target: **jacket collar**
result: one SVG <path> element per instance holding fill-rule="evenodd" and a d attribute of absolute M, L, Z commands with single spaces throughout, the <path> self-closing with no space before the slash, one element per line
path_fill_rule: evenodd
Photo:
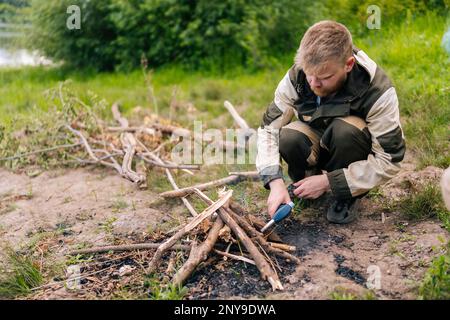
<path fill-rule="evenodd" d="M 357 60 L 351 71 L 348 73 L 346 81 L 339 91 L 332 97 L 328 99 L 324 99 L 319 107 L 317 107 L 316 102 L 317 97 L 310 88 L 309 84 L 306 80 L 306 76 L 302 69 L 300 70 L 298 76 L 297 89 L 299 93 L 299 104 L 297 105 L 297 109 L 300 115 L 308 115 L 312 118 L 308 121 L 313 122 L 319 118 L 330 117 L 337 117 L 349 115 L 351 103 L 362 96 L 369 89 L 371 80 L 370 74 L 364 67 L 359 64 Z"/>

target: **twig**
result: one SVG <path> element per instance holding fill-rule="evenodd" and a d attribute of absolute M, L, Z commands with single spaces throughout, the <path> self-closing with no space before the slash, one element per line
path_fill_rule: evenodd
<path fill-rule="evenodd" d="M 133 157 L 136 152 L 136 146 L 137 142 L 133 134 L 126 132 L 121 134 L 121 139 L 122 143 L 125 153 L 122 164 L 122 169 L 123 175 L 133 182 L 138 184 L 145 183 L 146 177 L 137 173 L 132 169 L 132 165 Z M 114 119 L 124 128 L 128 128 L 128 120 L 122 116 L 120 112 L 118 103 L 114 103 L 111 107 Z"/>
<path fill-rule="evenodd" d="M 251 173 L 253 174 L 248 173 L 245 175 L 231 175 L 227 177 L 209 182 L 192 186 L 190 187 L 182 188 L 178 190 L 164 192 L 159 195 L 165 197 L 183 197 L 190 194 L 195 192 L 195 189 L 198 189 L 202 191 L 208 189 L 227 184 L 235 183 L 239 181 L 243 178 L 254 179 L 259 179 L 259 175 L 255 172 Z"/>
<path fill-rule="evenodd" d="M 79 146 L 83 144 L 84 143 L 81 142 L 73 144 L 68 144 L 60 145 L 52 147 L 41 149 L 30 152 L 4 158 L 0 158 L 0 161 L 6 161 L 13 160 L 19 158 L 25 157 L 30 155 L 34 155 L 34 154 L 46 152 L 55 150 L 63 148 L 70 148 Z"/>
<path fill-rule="evenodd" d="M 122 168 L 115 163 L 113 163 L 101 160 L 94 154 L 87 140 L 80 131 L 73 129 L 70 125 L 66 125 L 65 127 L 74 134 L 78 136 L 81 140 L 86 150 L 91 158 L 100 163 L 104 165 L 115 169 L 122 175 Z"/>
<path fill-rule="evenodd" d="M 183 203 L 191 214 L 193 217 L 198 216 L 198 214 L 194 208 L 190 203 L 185 197 L 182 197 L 181 199 Z M 168 169 L 165 169 L 165 172 L 168 179 L 172 186 L 175 190 L 178 190 L 179 188 L 176 183 L 171 173 Z"/>
<path fill-rule="evenodd" d="M 234 107 L 229 101 L 225 101 L 224 104 L 225 107 L 229 112 L 235 121 L 241 129 L 250 129 L 249 125 L 247 123 L 239 114 Z"/>
<path fill-rule="evenodd" d="M 240 256 L 226 252 L 221 251 L 216 249 L 214 249 L 214 252 L 225 257 L 226 257 L 237 260 L 249 263 L 253 265 L 257 265 L 254 263 L 256 262 L 252 260 L 243 256 Z"/>
<path fill-rule="evenodd" d="M 158 249 L 162 243 L 140 243 L 136 244 L 122 245 L 107 246 L 103 246 L 84 249 L 76 250 L 71 251 L 66 254 L 71 255 L 86 254 L 93 253 L 108 252 L 110 251 L 114 252 L 123 251 L 146 250 L 153 249 Z M 188 245 L 177 244 L 173 246 L 172 245 L 171 249 L 176 250 L 190 250 L 190 246 Z"/>

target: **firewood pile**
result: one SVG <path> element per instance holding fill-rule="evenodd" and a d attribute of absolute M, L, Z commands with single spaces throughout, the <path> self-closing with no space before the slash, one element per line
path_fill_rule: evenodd
<path fill-rule="evenodd" d="M 168 234 L 164 241 L 157 243 L 141 243 L 116 246 L 98 247 L 67 252 L 72 255 L 107 252 L 154 250 L 152 257 L 145 266 L 146 273 L 150 274 L 164 271 L 162 264 L 163 258 L 169 250 L 179 249 L 188 251 L 189 255 L 183 266 L 176 271 L 171 280 L 174 285 L 183 285 L 199 265 L 213 254 L 255 265 L 259 271 L 262 279 L 270 283 L 273 290 L 282 290 L 283 286 L 276 270 L 282 270 L 277 259 L 282 259 L 294 263 L 299 263 L 299 259 L 292 253 L 296 248 L 282 243 L 280 239 L 275 233 L 263 234 L 258 230 L 266 223 L 261 219 L 247 212 L 232 200 L 232 190 L 221 189 L 218 193 L 218 199 L 210 199 L 203 191 L 209 189 L 213 189 L 245 179 L 258 180 L 258 172 L 230 172 L 228 176 L 218 180 L 211 181 L 185 188 L 179 188 L 170 170 L 182 170 L 189 174 L 202 169 L 197 165 L 185 165 L 172 162 L 162 152 L 164 145 L 170 141 L 167 137 L 174 134 L 178 136 L 195 138 L 190 130 L 174 125 L 168 121 L 157 117 L 140 126 L 130 126 L 129 121 L 120 113 L 119 106 L 116 102 L 111 109 L 116 126 L 111 126 L 100 120 L 102 134 L 97 136 L 89 136 L 83 128 L 83 124 L 75 122 L 64 126 L 80 143 L 74 144 L 75 148 L 84 148 L 87 159 L 78 159 L 80 163 L 100 165 L 113 169 L 124 178 L 131 181 L 141 188 L 147 187 L 146 172 L 151 166 L 163 168 L 173 189 L 159 195 L 164 198 L 180 198 L 192 216 L 188 222 L 174 231 L 173 235 Z M 241 129 L 251 130 L 229 102 L 225 102 L 225 106 Z M 186 196 L 201 198 L 207 207 L 203 212 L 197 213 Z M 230 248 L 236 248 L 237 244 L 240 252 L 230 252 Z M 231 147 L 225 140 L 221 147 L 226 148 Z M 188 243 L 180 241 L 187 237 L 191 239 Z"/>

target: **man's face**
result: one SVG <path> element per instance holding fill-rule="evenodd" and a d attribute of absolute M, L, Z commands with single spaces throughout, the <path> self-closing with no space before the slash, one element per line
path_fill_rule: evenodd
<path fill-rule="evenodd" d="M 309 84 L 312 90 L 317 96 L 322 97 L 326 97 L 336 92 L 341 88 L 345 81 L 347 76 L 347 73 L 351 71 L 355 61 L 355 57 L 350 57 L 344 64 L 334 61 L 329 61 L 325 63 L 318 68 L 310 72 L 305 70 L 306 77 Z"/>

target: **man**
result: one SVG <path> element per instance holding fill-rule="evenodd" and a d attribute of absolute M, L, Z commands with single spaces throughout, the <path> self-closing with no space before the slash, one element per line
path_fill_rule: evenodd
<path fill-rule="evenodd" d="M 315 199 L 330 190 L 335 200 L 327 211 L 327 219 L 333 223 L 349 223 L 356 218 L 355 202 L 373 188 L 392 178 L 399 170 L 405 151 L 405 142 L 399 118 L 398 100 L 395 89 L 383 70 L 362 51 L 353 46 L 351 34 L 345 26 L 333 21 L 321 21 L 310 27 L 304 35 L 292 66 L 277 87 L 274 99 L 265 112 L 262 125 L 258 130 L 258 152 L 256 160 L 256 166 L 266 188 L 270 188 L 270 194 L 267 201 L 268 212 L 272 217 L 279 205 L 290 202 L 290 197 L 284 182 L 280 162 L 280 155 L 287 163 L 289 176 L 294 182 L 294 195 L 300 198 Z M 298 120 L 290 122 L 295 114 Z M 307 172 L 317 173 L 307 176 Z"/>

